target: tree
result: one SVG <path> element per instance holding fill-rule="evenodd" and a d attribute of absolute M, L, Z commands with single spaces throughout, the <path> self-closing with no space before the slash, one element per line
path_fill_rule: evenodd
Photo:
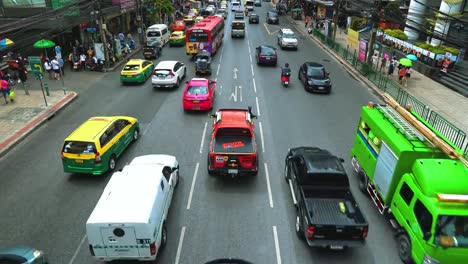
<path fill-rule="evenodd" d="M 400 10 L 400 5 L 398 1 L 392 1 L 394 2 L 389 2 L 384 8 L 384 13 L 385 17 L 394 19 L 399 22 L 403 22 L 404 20 L 402 14 Z"/>
<path fill-rule="evenodd" d="M 149 14 L 147 16 L 152 24 L 159 23 L 163 23 L 163 17 L 166 16 L 173 14 L 175 11 L 175 9 L 171 0 L 145 0 L 146 11 L 147 10 Z"/>

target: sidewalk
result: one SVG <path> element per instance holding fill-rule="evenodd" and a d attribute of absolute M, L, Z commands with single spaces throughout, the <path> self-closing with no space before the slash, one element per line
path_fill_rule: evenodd
<path fill-rule="evenodd" d="M 398 83 L 398 78 L 396 73 L 390 78 L 396 85 L 416 98 L 435 112 L 449 121 L 456 126 L 466 134 L 468 134 L 468 118 L 466 113 L 468 113 L 468 101 L 465 97 L 421 74 L 414 70 L 407 87 L 401 87 Z M 285 15 L 290 23 L 293 24 L 296 29 L 301 35 L 305 36 L 309 35 L 319 46 L 329 53 L 345 66 L 347 70 L 357 78 L 365 83 L 379 94 L 383 94 L 382 90 L 378 87 L 365 76 L 364 76 L 347 61 L 316 37 L 308 34 L 306 29 L 302 21 L 292 19 L 290 15 Z M 347 34 L 338 31 L 336 34 L 336 42 L 343 47 L 347 47 Z M 354 50 L 350 50 L 350 54 L 354 54 Z"/>

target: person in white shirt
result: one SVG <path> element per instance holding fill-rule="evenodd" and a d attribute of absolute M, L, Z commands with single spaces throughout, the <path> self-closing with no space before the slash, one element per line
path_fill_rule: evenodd
<path fill-rule="evenodd" d="M 60 80 L 60 65 L 56 57 L 53 57 L 55 58 L 51 61 L 52 67 L 53 72 L 54 70 L 54 77 L 56 80 Z"/>
<path fill-rule="evenodd" d="M 44 69 L 48 72 L 49 78 L 50 79 L 52 79 L 52 67 L 50 63 L 49 59 L 46 59 L 43 66 L 44 66 Z"/>
<path fill-rule="evenodd" d="M 86 68 L 85 65 L 86 67 L 85 63 L 86 65 L 86 55 L 83 53 L 81 53 L 80 58 L 80 64 L 83 70 L 87 69 Z"/>

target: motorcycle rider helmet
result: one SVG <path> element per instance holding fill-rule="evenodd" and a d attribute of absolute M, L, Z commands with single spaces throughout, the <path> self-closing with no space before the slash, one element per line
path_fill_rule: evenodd
<path fill-rule="evenodd" d="M 285 67 L 289 67 L 289 64 L 287 63 L 285 63 Z"/>

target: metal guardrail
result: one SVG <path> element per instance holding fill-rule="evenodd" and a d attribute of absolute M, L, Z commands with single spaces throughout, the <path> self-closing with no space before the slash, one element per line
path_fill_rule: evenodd
<path fill-rule="evenodd" d="M 338 43 L 328 38 L 318 30 L 314 29 L 312 34 L 319 39 L 330 48 L 347 61 L 361 73 L 365 76 L 380 89 L 392 97 L 401 105 L 405 106 L 409 104 L 416 113 L 430 124 L 435 129 L 455 145 L 464 151 L 464 155 L 468 158 L 468 141 L 466 133 L 453 124 L 436 112 L 432 110 L 426 105 L 403 89 L 384 74 L 372 68 L 372 66 L 359 60 L 355 50 L 354 53 L 349 52 L 349 49 L 343 47 Z"/>

